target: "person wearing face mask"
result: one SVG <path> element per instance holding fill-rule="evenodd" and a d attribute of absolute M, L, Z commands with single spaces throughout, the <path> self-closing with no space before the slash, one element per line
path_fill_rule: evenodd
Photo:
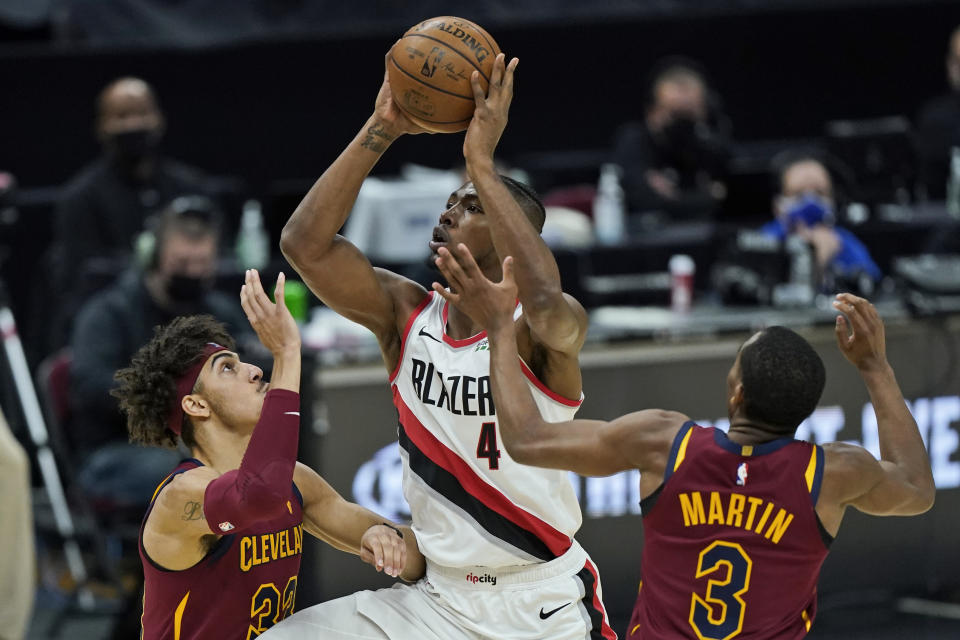
<path fill-rule="evenodd" d="M 934 200 L 944 200 L 951 159 L 951 148 L 960 147 L 960 27 L 956 27 L 950 36 L 946 58 L 946 71 L 950 92 L 927 102 L 923 107 L 918 117 L 915 133 L 915 141 L 919 163 L 919 188 L 922 195 Z"/>
<path fill-rule="evenodd" d="M 720 111 L 698 64 L 685 58 L 673 57 L 663 60 L 654 66 L 643 121 L 624 124 L 615 135 L 613 161 L 622 168 L 622 182 L 629 211 L 635 219 L 630 226 L 708 219 L 716 212 L 726 195 L 724 180 L 728 155 L 728 121 Z"/>
<path fill-rule="evenodd" d="M 77 174 L 63 189 L 55 213 L 51 268 L 61 308 L 51 332 L 50 349 L 61 346 L 67 335 L 68 318 L 74 315 L 86 294 L 75 280 L 93 258 L 128 259 L 133 249 L 133 241 L 162 206 L 178 196 L 188 194 L 213 194 L 213 185 L 209 178 L 196 169 L 161 155 L 159 147 L 167 125 L 152 87 L 140 78 L 123 77 L 110 82 L 99 94 L 96 104 L 96 135 L 102 150 L 101 155 Z"/>
<path fill-rule="evenodd" d="M 202 196 L 183 196 L 174 200 L 162 213 L 153 235 L 153 247 L 149 248 L 145 266 L 132 268 L 120 275 L 115 283 L 94 296 L 81 307 L 74 323 L 70 345 L 73 357 L 71 368 L 71 394 L 75 423 L 71 427 L 77 446 L 85 452 L 94 452 L 109 444 L 126 441 L 126 430 L 110 392 L 114 386 L 113 373 L 128 361 L 133 353 L 151 338 L 154 327 L 166 324 L 179 315 L 209 314 L 225 324 L 241 346 L 254 339 L 236 298 L 212 289 L 217 269 L 219 234 L 219 215 L 211 200 Z M 137 486 L 127 485 L 131 491 L 139 495 Z"/>
<path fill-rule="evenodd" d="M 812 249 L 821 289 L 834 289 L 839 284 L 864 290 L 881 279 L 882 273 L 871 257 L 867 248 L 851 231 L 836 225 L 834 184 L 825 159 L 818 152 L 803 150 L 789 150 L 773 160 L 773 178 L 777 192 L 773 201 L 775 219 L 764 225 L 760 231 L 781 240 L 795 233 L 806 240 Z"/>

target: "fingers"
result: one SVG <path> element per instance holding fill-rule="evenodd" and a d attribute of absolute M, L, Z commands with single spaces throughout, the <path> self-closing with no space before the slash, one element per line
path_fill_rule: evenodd
<path fill-rule="evenodd" d="M 502 283 L 511 287 L 515 285 L 513 269 L 513 260 L 512 256 L 507 256 L 504 260 L 502 270 L 503 274 Z"/>
<path fill-rule="evenodd" d="M 384 564 L 384 556 L 383 545 L 379 535 L 367 533 L 364 537 L 366 547 L 368 548 L 373 557 L 373 562 L 371 563 L 378 572 L 383 570 Z"/>
<path fill-rule="evenodd" d="M 505 54 L 499 53 L 495 59 L 491 75 L 490 82 L 491 87 L 500 87 L 503 83 L 505 68 Z"/>
<path fill-rule="evenodd" d="M 869 331 L 869 327 L 858 307 L 844 300 L 835 300 L 832 305 L 845 314 L 853 330 L 853 334 L 852 339 L 855 339 L 859 336 L 865 336 Z"/>
<path fill-rule="evenodd" d="M 482 104 L 486 97 L 486 94 L 481 84 L 479 71 L 474 70 L 471 75 L 470 80 L 475 102 L 478 107 Z"/>
<path fill-rule="evenodd" d="M 363 561 L 369 563 L 378 571 L 382 571 L 388 575 L 396 577 L 401 573 L 406 561 L 406 546 L 403 538 L 397 535 L 393 529 L 380 525 L 373 525 L 363 536 L 360 556 Z"/>
<path fill-rule="evenodd" d="M 470 278 L 482 274 L 476 261 L 464 243 L 458 243 L 454 248 L 453 253 L 458 264 Z"/>
<path fill-rule="evenodd" d="M 848 348 L 851 338 L 846 319 L 842 316 L 837 316 L 835 326 L 835 334 L 838 345 L 839 348 L 843 351 Z"/>
<path fill-rule="evenodd" d="M 460 281 L 455 273 L 451 271 L 450 260 L 443 260 L 442 258 L 438 257 L 435 264 L 442 273 L 451 289 L 459 292 L 463 292 L 463 283 Z"/>
<path fill-rule="evenodd" d="M 407 551 L 406 544 L 401 537 L 396 547 L 396 563 L 394 566 L 396 572 L 394 577 L 399 577 L 406 567 L 406 557 Z"/>
<path fill-rule="evenodd" d="M 444 288 L 441 284 L 435 282 L 431 284 L 431 288 L 447 301 L 454 305 L 458 304 L 460 299 L 459 294 L 454 293 Z"/>
<path fill-rule="evenodd" d="M 257 303 L 262 305 L 265 302 L 270 302 L 263 288 L 258 271 L 255 269 L 250 269 L 247 273 L 247 283 L 250 287 L 253 298 Z"/>
<path fill-rule="evenodd" d="M 438 251 L 439 256 L 436 263 L 452 287 L 460 291 L 463 291 L 463 286 L 468 280 L 467 275 L 460 263 L 460 259 L 465 261 L 463 254 L 464 250 L 469 257 L 469 252 L 461 242 L 455 249 L 458 252 L 456 257 L 445 247 L 440 247 Z M 459 251 L 460 247 L 463 247 L 463 251 Z"/>
<path fill-rule="evenodd" d="M 404 565 L 405 545 L 403 538 L 397 535 L 391 529 L 387 543 L 385 546 L 385 572 L 392 577 L 397 577 L 402 570 Z"/>
<path fill-rule="evenodd" d="M 514 83 L 514 72 L 519 63 L 519 59 L 515 57 L 511 59 L 511 60 L 506 69 L 505 78 L 503 84 L 505 92 L 506 90 L 512 96 Z"/>
<path fill-rule="evenodd" d="M 255 316 L 255 310 L 253 309 L 249 291 L 245 283 L 241 288 L 240 296 L 241 306 L 247 318 L 252 323 Z"/>
<path fill-rule="evenodd" d="M 259 277 L 255 270 L 249 268 L 245 274 L 245 283 L 241 289 L 241 304 L 250 322 L 254 323 L 263 317 L 266 311 L 265 304 L 265 295 L 260 286 Z"/>
<path fill-rule="evenodd" d="M 847 316 L 853 328 L 855 336 L 858 331 L 862 333 L 875 333 L 880 323 L 879 317 L 873 305 L 863 298 L 847 293 L 841 293 L 836 296 L 833 306 L 843 311 Z"/>
<path fill-rule="evenodd" d="M 276 305 L 283 305 L 285 302 L 284 292 L 285 290 L 285 274 L 282 272 L 280 272 L 277 279 L 277 283 L 275 289 L 274 298 Z"/>

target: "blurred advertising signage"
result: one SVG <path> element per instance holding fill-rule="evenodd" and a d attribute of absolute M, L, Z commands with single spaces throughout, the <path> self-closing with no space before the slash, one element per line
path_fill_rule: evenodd
<path fill-rule="evenodd" d="M 960 462 L 957 453 L 960 448 L 960 395 L 916 399 L 908 402 L 929 452 L 934 478 L 938 489 L 960 489 Z M 382 448 L 358 468 L 352 484 L 353 498 L 357 503 L 393 520 L 409 519 L 410 513 L 402 491 L 402 471 L 398 444 L 394 442 Z M 571 479 L 586 517 L 593 518 L 640 514 L 639 471 L 628 471 L 606 477 L 583 478 L 571 472 Z M 871 403 L 866 403 L 861 410 L 861 430 L 859 439 L 845 438 L 846 417 L 842 406 L 821 406 L 798 427 L 797 438 L 818 443 L 832 442 L 840 439 L 865 447 L 879 459 L 880 453 L 876 417 Z M 699 420 L 697 424 L 728 429 L 727 419 L 712 421 Z"/>

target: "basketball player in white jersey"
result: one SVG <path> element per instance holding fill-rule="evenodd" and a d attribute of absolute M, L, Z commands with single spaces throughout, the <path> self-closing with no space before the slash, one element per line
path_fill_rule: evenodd
<path fill-rule="evenodd" d="M 567 472 L 518 465 L 500 446 L 491 389 L 486 335 L 465 313 L 412 281 L 385 270 L 374 269 L 357 248 L 337 234 L 352 207 L 362 183 L 388 146 L 400 135 L 423 133 L 395 107 L 386 76 L 372 115 L 353 140 L 314 185 L 285 226 L 280 247 L 314 293 L 329 307 L 370 329 L 378 339 L 398 412 L 404 488 L 420 547 L 427 560 L 426 577 L 415 584 L 351 595 L 301 611 L 267 632 L 267 639 L 294 638 L 564 639 L 616 638 L 604 612 L 597 569 L 574 538 L 582 517 Z M 578 359 L 588 322 L 582 306 L 561 290 L 557 264 L 539 235 L 545 217 L 542 205 L 530 189 L 495 173 L 493 156 L 509 114 L 517 58 L 507 64 L 502 53 L 497 59 L 486 96 L 475 73 L 472 82 L 477 107 L 462 145 L 469 181 L 450 196 L 429 244 L 435 261 L 439 247 L 465 243 L 488 279 L 501 279 L 501 256 L 513 255 L 519 294 L 516 321 L 525 373 L 541 414 L 549 421 L 570 420 L 583 400 Z"/>

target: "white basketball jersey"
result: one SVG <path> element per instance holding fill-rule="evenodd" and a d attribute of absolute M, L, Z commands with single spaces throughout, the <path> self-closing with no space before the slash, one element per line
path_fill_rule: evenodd
<path fill-rule="evenodd" d="M 452 567 L 500 567 L 545 562 L 560 556 L 569 548 L 582 518 L 568 472 L 517 464 L 501 444 L 490 379 L 490 357 L 486 332 L 458 341 L 446 335 L 447 302 L 432 292 L 412 314 L 405 327 L 400 361 L 391 378 L 394 403 L 398 411 L 404 494 L 412 511 L 413 527 L 423 554 L 435 564 Z M 547 389 L 521 360 L 528 386 L 545 421 L 556 422 L 572 419 L 582 401 L 565 399 Z"/>

